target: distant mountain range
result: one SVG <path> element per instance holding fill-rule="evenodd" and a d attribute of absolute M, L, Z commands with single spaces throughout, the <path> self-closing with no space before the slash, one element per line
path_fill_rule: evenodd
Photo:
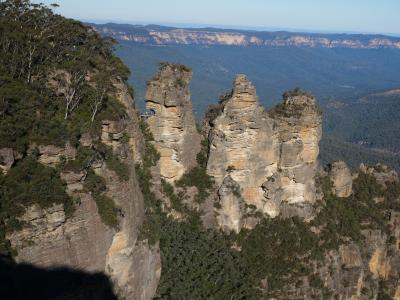
<path fill-rule="evenodd" d="M 345 48 L 360 49 L 368 49 L 389 48 L 400 49 L 400 38 L 391 36 L 367 34 L 336 34 L 308 33 L 281 31 L 258 31 L 242 30 L 207 28 L 180 28 L 155 25 L 135 25 L 108 23 L 103 25 L 95 24 L 90 24 L 100 33 L 104 35 L 109 36 L 121 41 L 130 41 L 143 44 L 152 45 L 218 45 L 241 46 L 255 46 L 288 47 L 292 46 L 299 47 Z"/>

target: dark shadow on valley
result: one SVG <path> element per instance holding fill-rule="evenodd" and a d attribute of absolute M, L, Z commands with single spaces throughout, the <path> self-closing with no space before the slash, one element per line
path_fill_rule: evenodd
<path fill-rule="evenodd" d="M 49 299 L 72 300 L 98 300 L 117 300 L 116 296 L 113 292 L 112 285 L 108 277 L 102 273 L 88 273 L 76 270 L 65 268 L 45 269 L 26 264 L 17 264 L 3 260 L 0 256 L 0 299 L 9 300 L 45 300 Z"/>

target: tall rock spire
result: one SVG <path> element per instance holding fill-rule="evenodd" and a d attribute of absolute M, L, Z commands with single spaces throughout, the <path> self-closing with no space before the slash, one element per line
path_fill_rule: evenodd
<path fill-rule="evenodd" d="M 314 97 L 300 90 L 296 90 L 284 94 L 284 101 L 269 112 L 265 111 L 258 101 L 255 88 L 245 75 L 238 75 L 233 84 L 233 91 L 220 102 L 221 107 L 219 115 L 212 120 L 209 134 L 210 148 L 207 170 L 208 174 L 214 177 L 219 190 L 219 208 L 218 215 L 223 217 L 216 218 L 220 226 L 226 230 L 240 231 L 240 226 L 246 226 L 246 220 L 230 220 L 227 212 L 234 211 L 233 218 L 241 218 L 246 215 L 246 211 L 237 212 L 239 208 L 253 207 L 257 210 L 271 217 L 281 214 L 285 216 L 299 215 L 306 218 L 309 214 L 311 205 L 315 200 L 315 189 L 314 176 L 316 172 L 317 158 L 319 150 L 318 144 L 321 137 L 321 116 Z M 236 186 L 235 193 L 227 193 L 226 180 L 229 176 L 229 186 Z M 238 203 L 234 203 L 232 194 L 236 196 Z M 224 199 L 225 195 L 229 195 L 229 199 Z M 243 202 L 248 205 L 238 205 Z"/>
<path fill-rule="evenodd" d="M 161 156 L 159 164 L 161 177 L 170 182 L 177 180 L 189 169 L 196 165 L 196 156 L 200 149 L 200 136 L 197 131 L 194 116 L 193 118 L 191 96 L 189 88 L 189 83 L 192 77 L 192 71 L 183 65 L 165 63 L 161 63 L 159 71 L 153 79 L 148 84 L 146 96 L 146 108 L 154 113 L 154 116 L 149 117 L 147 121 L 155 140 L 155 145 Z"/>

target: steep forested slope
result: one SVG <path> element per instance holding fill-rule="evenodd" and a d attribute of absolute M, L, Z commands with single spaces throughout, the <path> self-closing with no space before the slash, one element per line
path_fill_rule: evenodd
<path fill-rule="evenodd" d="M 6 1 L 1 3 L 0 16 L 1 47 L 0 64 L 0 149 L 12 149 L 10 156 L 18 160 L 6 175 L 0 175 L 1 189 L 1 229 L 3 239 L 5 232 L 19 227 L 16 217 L 22 213 L 24 207 L 37 203 L 42 207 L 47 207 L 54 203 L 64 203 L 66 211 L 72 209 L 72 200 L 65 192 L 65 187 L 59 175 L 63 168 L 84 169 L 83 163 L 101 152 L 101 144 L 95 149 L 89 149 L 80 145 L 79 138 L 85 133 L 90 133 L 95 136 L 100 134 L 102 119 L 119 119 L 126 115 L 125 109 L 110 94 L 114 89 L 111 77 L 126 79 L 129 73 L 128 69 L 112 54 L 112 44 L 102 39 L 95 33 L 78 22 L 65 19 L 52 13 L 50 9 L 24 1 Z M 35 162 L 40 152 L 34 147 L 50 145 L 64 147 L 66 142 L 78 149 L 80 162 L 68 162 L 65 157 L 64 165 L 58 171 Z M 3 161 L 8 159 L 3 151 Z"/>

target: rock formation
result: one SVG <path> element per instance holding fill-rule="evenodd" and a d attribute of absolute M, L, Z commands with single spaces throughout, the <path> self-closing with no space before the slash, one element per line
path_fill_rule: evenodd
<path fill-rule="evenodd" d="M 243 217 L 245 209 L 244 202 L 241 198 L 240 193 L 240 185 L 236 182 L 228 175 L 224 180 L 221 186 L 218 191 L 219 200 L 218 204 L 219 208 L 217 217 L 217 221 L 220 227 L 224 230 L 228 232 L 232 230 L 238 233 L 243 225 Z"/>
<path fill-rule="evenodd" d="M 196 165 L 196 156 L 200 149 L 200 137 L 197 131 L 194 116 L 193 118 L 191 98 L 189 88 L 189 83 L 192 77 L 192 73 L 189 69 L 182 65 L 162 63 L 159 71 L 155 78 L 149 82 L 146 95 L 146 108 L 155 115 L 148 118 L 147 122 L 154 137 L 155 145 L 161 156 L 159 163 L 161 177 L 170 182 L 177 180 L 188 170 Z"/>
<path fill-rule="evenodd" d="M 12 166 L 15 160 L 14 156 L 14 152 L 13 149 L 9 148 L 4 148 L 0 149 L 0 171 L 1 173 L 6 174 L 7 172 Z"/>
<path fill-rule="evenodd" d="M 345 162 L 341 161 L 332 163 L 329 167 L 329 174 L 333 187 L 332 186 L 333 192 L 336 196 L 340 197 L 345 198 L 349 197 L 352 193 L 352 176 L 350 171 Z"/>
<path fill-rule="evenodd" d="M 313 203 L 315 196 L 314 178 L 319 147 L 318 144 L 321 137 L 321 116 L 314 97 L 300 91 L 284 94 L 284 103 L 279 105 L 268 114 L 259 103 L 255 88 L 245 75 L 239 75 L 235 78 L 233 91 L 220 104 L 220 114 L 211 121 L 211 129 L 209 134 L 210 150 L 207 168 L 208 174 L 214 177 L 217 186 L 221 186 L 227 176 L 239 185 L 239 193 L 247 205 L 253 205 L 260 211 L 272 217 L 279 215 L 283 210 L 287 215 L 296 214 L 303 214 L 307 209 L 302 212 L 297 212 L 291 208 Z"/>
<path fill-rule="evenodd" d="M 282 190 L 282 200 L 284 205 L 289 204 L 289 205 L 300 206 L 300 214 L 304 213 L 303 209 L 305 204 L 313 203 L 315 199 L 315 177 L 317 166 L 317 159 L 319 152 L 319 143 L 322 133 L 322 120 L 320 111 L 313 96 L 298 89 L 283 94 L 283 103 L 277 106 L 270 111 L 270 115 L 274 120 L 274 127 L 279 136 L 280 151 L 278 167 L 280 176 L 280 186 Z"/>
<path fill-rule="evenodd" d="M 105 180 L 107 188 L 106 195 L 114 201 L 119 210 L 119 225 L 116 229 L 108 227 L 102 222 L 93 196 L 84 189 L 86 171 L 78 172 L 62 172 L 61 177 L 67 183 L 66 190 L 75 199 L 79 199 L 79 203 L 71 216 L 66 216 L 62 205 L 54 205 L 49 208 L 43 209 L 35 205 L 27 208 L 21 219 L 31 225 L 12 233 L 7 237 L 19 254 L 14 258 L 18 262 L 24 262 L 43 267 L 56 267 L 63 266 L 89 271 L 105 272 L 113 282 L 117 293 L 127 299 L 151 299 L 156 290 L 161 270 L 161 264 L 158 246 L 150 247 L 147 242 L 138 240 L 139 229 L 144 219 L 144 210 L 143 197 L 139 187 L 134 169 L 134 162 L 140 158 L 140 148 L 139 144 L 143 143 L 136 112 L 132 106 L 132 99 L 123 84 L 119 84 L 119 101 L 125 105 L 129 119 L 116 121 L 103 121 L 102 132 L 100 139 L 103 144 L 110 146 L 114 154 L 128 166 L 130 175 L 127 181 L 120 180 L 115 172 L 109 169 L 103 159 L 98 159 L 92 163 L 91 167 L 94 172 Z M 67 143 L 67 147 L 63 148 L 50 145 L 30 147 L 38 149 L 38 161 L 50 167 L 56 167 L 60 162 L 62 156 L 70 160 L 75 159 L 76 151 Z M 89 135 L 83 135 L 80 141 L 83 146 L 90 146 L 93 142 Z"/>
<path fill-rule="evenodd" d="M 214 177 L 217 186 L 221 186 L 226 176 L 230 176 L 240 187 L 240 193 L 246 203 L 254 205 L 262 211 L 274 216 L 277 214 L 275 209 L 266 201 L 262 187 L 263 183 L 277 172 L 279 156 L 278 136 L 273 129 L 273 123 L 258 102 L 255 88 L 244 75 L 238 75 L 234 83 L 234 88 L 232 94 L 223 105 L 223 111 L 213 122 L 209 136 L 210 140 L 210 150 L 207 168 L 208 174 Z"/>

